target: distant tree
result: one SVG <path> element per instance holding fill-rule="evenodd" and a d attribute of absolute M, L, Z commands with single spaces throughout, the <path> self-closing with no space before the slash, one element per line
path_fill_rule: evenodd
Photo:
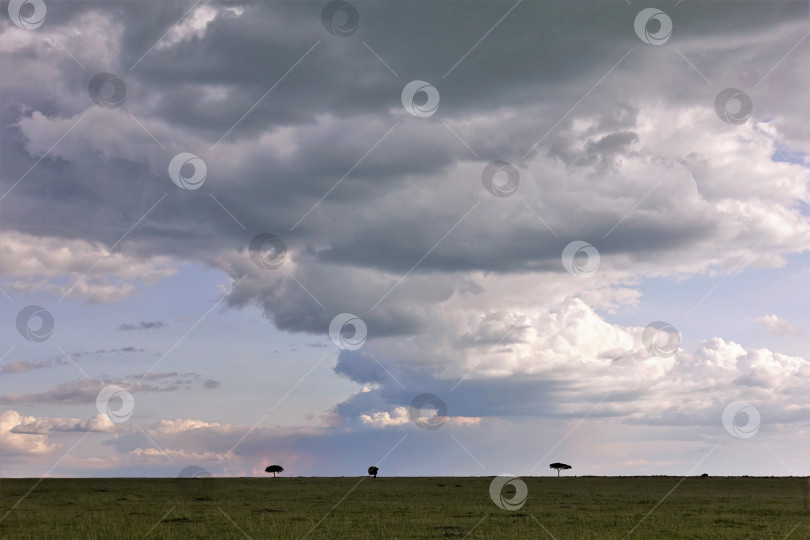
<path fill-rule="evenodd" d="M 279 465 L 271 465 L 267 467 L 266 466 L 265 472 L 270 473 L 272 473 L 274 477 L 276 477 L 276 473 L 280 473 L 284 471 L 283 467 Z"/>
<path fill-rule="evenodd" d="M 707 473 L 703 473 L 702 475 L 701 473 L 701 477 L 705 478 L 710 476 Z"/>
<path fill-rule="evenodd" d="M 549 467 L 557 470 L 558 476 L 558 478 L 560 474 L 560 470 L 567 470 L 572 468 L 571 466 L 563 463 L 553 463 L 549 465 Z"/>
<path fill-rule="evenodd" d="M 378 474 L 379 468 L 375 466 L 372 466 L 368 468 L 368 474 L 373 477 L 376 478 L 377 474 Z"/>

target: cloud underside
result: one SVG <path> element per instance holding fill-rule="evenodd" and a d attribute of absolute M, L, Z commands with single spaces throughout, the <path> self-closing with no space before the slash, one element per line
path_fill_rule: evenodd
<path fill-rule="evenodd" d="M 11 194 L 0 242 L 0 269 L 16 290 L 42 289 L 100 300 L 122 298 L 175 272 L 171 262 L 192 261 L 222 269 L 234 278 L 249 277 L 230 303 L 261 302 L 282 328 L 322 333 L 330 314 L 316 315 L 318 306 L 299 288 L 280 279 L 290 269 L 329 311 L 369 311 L 416 262 L 430 252 L 376 309 L 378 318 L 412 330 L 424 298 L 449 299 L 477 286 L 483 296 L 520 274 L 567 282 L 567 294 L 657 275 L 678 275 L 752 266 L 777 266 L 808 245 L 809 226 L 802 212 L 801 165 L 774 160 L 774 154 L 808 147 L 807 130 L 799 119 L 807 107 L 801 53 L 780 58 L 805 30 L 788 3 L 782 16 L 762 6 L 742 3 L 724 13 L 725 20 L 705 36 L 703 22 L 682 25 L 677 46 L 641 47 L 623 7 L 595 5 L 603 38 L 588 45 L 566 30 L 583 17 L 581 8 L 541 4 L 518 7 L 527 12 L 510 19 L 443 80 L 439 77 L 465 49 L 428 52 L 420 37 L 427 29 L 444 35 L 452 25 L 438 7 L 420 3 L 422 32 L 393 32 L 380 22 L 362 27 L 383 58 L 404 73 L 397 79 L 358 40 L 325 36 L 315 5 L 202 6 L 167 35 L 161 46 L 130 71 L 155 28 L 143 25 L 148 15 L 163 15 L 168 26 L 178 6 L 90 6 L 71 12 L 45 32 L 22 32 L 6 20 L 2 38 L 9 51 L 4 113 L 4 182 L 11 186 L 37 158 L 49 155 Z M 87 65 L 126 75 L 127 97 L 123 107 L 111 110 L 93 105 L 70 57 L 45 43 L 52 34 Z M 715 113 L 714 86 L 707 86 L 679 53 L 717 84 L 743 86 L 751 92 L 757 111 L 742 127 L 723 123 Z M 398 96 L 408 72 L 435 83 L 442 97 L 438 114 L 428 119 L 412 118 L 402 109 Z M 558 258 L 572 239 L 596 245 L 604 259 L 599 278 L 587 284 L 567 279 Z M 246 255 L 249 238 L 262 231 L 282 236 L 290 250 L 288 262 L 277 273 L 259 271 Z M 167 169 L 171 157 L 181 151 L 198 153 L 209 171 L 203 191 L 181 192 L 169 181 Z M 487 162 L 498 159 L 514 164 L 521 177 L 515 196 L 498 200 L 483 189 L 480 176 Z M 471 3 L 455 15 L 484 24 L 498 6 Z M 256 100 L 317 40 L 325 40 L 263 100 Z M 704 6 L 684 6 L 683 20 L 702 15 L 724 18 Z M 244 60 L 245 49 L 266 52 L 262 68 Z M 113 254 L 109 249 L 148 211 L 148 215 Z M 411 5 L 386 7 L 409 20 L 416 18 Z M 297 28 L 295 34 L 254 30 L 279 27 L 283 20 Z M 123 39 L 115 37 L 124 24 L 118 9 L 130 10 Z M 579 63 L 566 69 L 557 52 Z M 87 30 L 78 36 L 68 31 L 79 24 Z M 251 113 L 229 131 L 247 109 Z M 549 26 L 548 35 L 533 25 Z M 337 187 L 317 203 L 350 170 Z"/>
<path fill-rule="evenodd" d="M 393 363 L 386 369 L 372 359 L 373 353 L 365 350 L 340 353 L 335 371 L 367 386 L 325 415 L 312 427 L 289 427 L 232 425 L 193 420 L 162 420 L 153 425 L 133 422 L 114 425 L 104 416 L 97 415 L 88 420 L 22 417 L 14 411 L 4 412 L 1 445 L 8 450 L 27 448 L 30 454 L 49 454 L 61 448 L 48 439 L 56 433 L 89 431 L 115 433 L 106 444 L 123 456 L 135 455 L 159 463 L 161 458 L 141 436 L 143 429 L 160 442 L 160 448 L 191 454 L 205 447 L 208 461 L 239 468 L 241 459 L 257 459 L 268 451 L 262 445 L 281 449 L 291 459 L 313 459 L 323 468 L 322 456 L 304 449 L 317 441 L 327 444 L 353 433 L 362 439 L 376 432 L 410 434 L 422 432 L 421 422 L 436 420 L 434 408 L 411 411 L 415 388 L 437 395 L 448 407 L 439 429 L 465 436 L 515 426 L 531 417 L 543 423 L 569 423 L 585 417 L 622 431 L 634 428 L 680 430 L 695 442 L 727 437 L 721 418 L 725 405 L 738 400 L 753 404 L 767 421 L 767 430 L 777 433 L 804 428 L 810 418 L 810 408 L 799 404 L 808 390 L 810 367 L 804 359 L 782 355 L 763 349 L 747 351 L 738 344 L 717 338 L 701 342 L 692 353 L 679 348 L 670 358 L 651 355 L 641 340 L 641 328 L 626 328 L 607 323 L 580 300 L 572 300 L 554 313 L 525 318 L 519 323 L 489 318 L 486 322 L 492 335 L 506 334 L 508 339 L 483 345 L 490 353 L 476 355 L 476 364 L 446 368 L 442 376 L 432 376 L 430 365 L 416 366 L 409 362 Z M 91 408 L 99 389 L 109 382 L 83 379 L 36 396 L 3 396 L 2 401 L 11 404 L 29 401 L 83 406 L 80 410 Z M 178 390 L 169 384 L 179 374 L 166 372 L 150 378 L 164 386 L 120 382 L 135 395 L 136 408 L 150 400 L 150 392 Z"/>

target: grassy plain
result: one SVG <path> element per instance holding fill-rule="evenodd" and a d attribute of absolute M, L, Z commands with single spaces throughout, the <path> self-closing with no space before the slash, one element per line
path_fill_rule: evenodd
<path fill-rule="evenodd" d="M 0 538 L 208 538 L 413 539 L 446 538 L 511 539 L 539 538 L 574 539 L 670 538 L 755 539 L 809 539 L 808 478 L 561 477 L 523 478 L 529 490 L 525 505 L 517 511 L 501 510 L 489 496 L 490 477 L 374 478 L 278 478 L 192 479 L 0 479 Z"/>

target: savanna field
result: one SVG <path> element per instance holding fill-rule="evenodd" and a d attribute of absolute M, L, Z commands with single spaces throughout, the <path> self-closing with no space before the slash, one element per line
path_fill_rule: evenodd
<path fill-rule="evenodd" d="M 809 479 L 805 478 L 688 477 L 561 477 L 523 478 L 529 493 L 523 508 L 513 511 L 500 509 L 489 496 L 491 477 L 374 478 L 366 477 L 315 478 L 278 478 L 223 479 L 44 479 L 37 486 L 38 479 L 2 479 L 0 487 L 0 538 L 197 538 L 358 539 L 499 538 L 614 539 L 629 538 L 810 539 Z"/>

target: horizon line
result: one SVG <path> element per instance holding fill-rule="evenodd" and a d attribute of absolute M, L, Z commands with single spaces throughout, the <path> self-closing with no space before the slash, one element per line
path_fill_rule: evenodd
<path fill-rule="evenodd" d="M 511 476 L 523 478 L 552 478 L 556 479 L 567 478 L 687 478 L 691 477 L 700 478 L 705 474 L 713 478 L 801 478 L 810 479 L 810 475 L 712 475 L 705 472 L 700 474 L 679 475 L 663 474 L 633 475 L 569 475 L 565 476 L 547 475 L 514 475 L 510 474 L 457 476 L 449 475 L 444 476 L 440 475 L 420 476 L 415 475 L 381 476 L 373 479 L 378 480 L 388 478 L 492 478 L 499 476 Z M 313 476 L 288 475 L 275 477 L 269 476 L 216 476 L 188 477 L 166 476 L 54 476 L 24 477 L 0 476 L 0 480 L 42 480 L 46 479 L 59 480 L 98 480 L 121 479 L 167 479 L 171 480 L 186 479 L 259 479 L 270 478 L 274 479 L 311 478 L 315 479 L 332 478 L 351 478 L 370 477 L 370 475 Z"/>

